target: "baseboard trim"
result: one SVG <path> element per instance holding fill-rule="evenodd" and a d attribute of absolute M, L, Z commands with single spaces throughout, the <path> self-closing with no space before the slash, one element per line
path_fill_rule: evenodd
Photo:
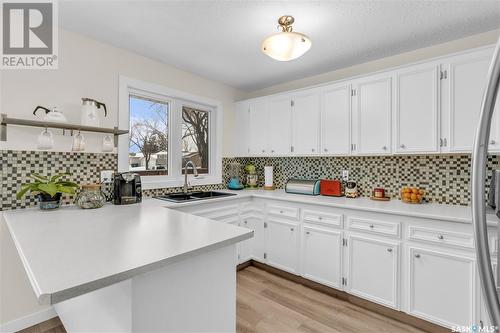
<path fill-rule="evenodd" d="M 350 294 L 340 290 L 320 284 L 297 275 L 293 274 L 254 260 L 251 260 L 239 265 L 248 264 L 244 267 L 247 267 L 251 265 L 281 277 L 319 291 L 329 295 L 351 303 L 366 309 L 412 326 L 430 333 L 449 333 L 450 330 L 441 326 L 413 316 L 406 313 L 389 308 L 384 306 Z"/>
<path fill-rule="evenodd" d="M 38 324 L 58 316 L 53 307 L 49 308 L 45 309 L 25 316 L 5 323 L 0 325 L 0 333 L 14 333 L 27 328 Z"/>

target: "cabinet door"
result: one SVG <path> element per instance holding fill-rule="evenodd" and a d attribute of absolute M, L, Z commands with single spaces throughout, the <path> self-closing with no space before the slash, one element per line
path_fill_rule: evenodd
<path fill-rule="evenodd" d="M 422 318 L 448 327 L 457 326 L 467 326 L 475 323 L 475 264 L 473 259 L 456 255 L 431 250 L 409 247 L 409 301 L 409 313 Z"/>
<path fill-rule="evenodd" d="M 263 101 L 258 101 L 260 102 L 251 103 L 249 108 L 250 110 L 249 118 L 250 120 L 249 143 L 250 153 L 254 155 L 261 155 L 266 154 L 267 142 L 268 114 L 268 107 L 267 103 Z"/>
<path fill-rule="evenodd" d="M 295 224 L 274 219 L 267 219 L 266 240 L 266 244 L 267 264 L 292 273 L 296 273 L 297 269 L 297 262 L 298 244 L 297 237 L 298 233 L 297 228 L 299 227 Z"/>
<path fill-rule="evenodd" d="M 395 151 L 399 153 L 418 153 L 439 152 L 438 125 L 438 96 L 439 64 L 426 64 L 424 65 L 414 66 L 397 72 L 396 78 L 395 137 Z"/>
<path fill-rule="evenodd" d="M 354 89 L 356 107 L 356 117 L 357 131 L 356 142 L 353 142 L 353 153 L 358 154 L 383 154 L 390 153 L 391 149 L 391 110 L 392 106 L 391 81 L 391 77 L 383 76 L 377 76 L 358 81 Z"/>
<path fill-rule="evenodd" d="M 444 136 L 443 140 L 446 148 L 452 152 L 471 152 L 475 133 L 478 122 L 482 100 L 487 81 L 487 75 L 492 56 L 492 50 L 488 50 L 450 58 L 446 65 L 449 70 L 442 84 L 448 84 L 449 96 L 448 106 L 449 108 L 449 137 Z M 498 102 L 497 104 L 490 134 L 491 143 L 489 147 L 490 151 L 496 151 L 500 150 L 500 143 L 498 139 L 499 134 L 498 109 Z"/>
<path fill-rule="evenodd" d="M 481 294 L 479 306 L 480 307 L 479 312 L 480 317 L 478 323 L 479 327 L 481 328 L 486 327 L 494 325 L 493 324 L 489 315 L 488 310 L 486 306 L 485 299 L 483 293 L 481 284 L 480 286 L 479 284 L 480 296 Z M 497 265 L 496 263 L 492 263 L 492 267 L 495 280 L 497 280 Z"/>
<path fill-rule="evenodd" d="M 302 275 L 306 278 L 333 287 L 341 289 L 341 253 L 342 233 L 339 231 L 309 226 L 303 226 L 302 269 Z"/>
<path fill-rule="evenodd" d="M 290 154 L 291 148 L 291 133 L 292 129 L 291 124 L 291 99 L 288 95 L 270 100 L 268 107 L 268 121 L 266 137 L 269 155 L 283 155 Z"/>
<path fill-rule="evenodd" d="M 314 155 L 319 154 L 319 128 L 320 122 L 319 118 L 320 114 L 319 101 L 319 92 L 308 92 L 293 97 L 292 116 L 292 122 L 293 130 L 292 134 L 293 144 L 293 152 L 298 155 Z"/>
<path fill-rule="evenodd" d="M 353 294 L 384 305 L 393 308 L 398 308 L 398 282 L 399 278 L 398 269 L 398 253 L 399 247 L 398 243 L 355 235 L 350 234 L 348 238 L 348 255 L 347 264 L 348 268 L 347 285 L 347 291 Z"/>
<path fill-rule="evenodd" d="M 254 231 L 254 237 L 240 243 L 240 262 L 244 262 L 253 259 L 263 261 L 264 245 L 264 223 L 263 219 L 257 217 L 251 216 L 243 216 L 241 222 L 239 226 L 248 228 Z"/>
<path fill-rule="evenodd" d="M 249 104 L 245 102 L 239 102 L 235 104 L 234 122 L 233 131 L 233 150 L 234 156 L 246 156 L 250 153 L 249 140 L 249 133 L 250 129 L 249 118 Z"/>
<path fill-rule="evenodd" d="M 327 87 L 321 94 L 321 154 L 334 154 L 349 155 L 351 151 L 350 145 L 351 141 L 351 84 Z"/>

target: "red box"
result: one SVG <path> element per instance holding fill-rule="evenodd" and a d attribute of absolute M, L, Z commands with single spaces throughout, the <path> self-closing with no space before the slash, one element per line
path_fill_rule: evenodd
<path fill-rule="evenodd" d="M 321 195 L 330 196 L 334 196 L 338 197 L 342 196 L 342 182 L 339 180 L 320 179 L 320 193 Z"/>

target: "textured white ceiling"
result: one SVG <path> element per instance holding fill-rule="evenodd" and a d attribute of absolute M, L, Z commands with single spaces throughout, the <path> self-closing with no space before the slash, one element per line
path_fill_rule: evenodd
<path fill-rule="evenodd" d="M 500 27 L 500 1 L 402 1 L 395 1 L 212 1 L 69 1 L 60 3 L 60 22 L 62 27 L 135 52 L 174 66 L 246 91 L 260 89 L 271 85 L 368 61 L 494 29 Z M 260 44 L 265 37 L 276 32 L 277 18 L 283 14 L 293 15 L 296 19 L 293 30 L 307 34 L 313 43 L 310 51 L 300 58 L 289 62 L 278 62 L 260 53 Z"/>

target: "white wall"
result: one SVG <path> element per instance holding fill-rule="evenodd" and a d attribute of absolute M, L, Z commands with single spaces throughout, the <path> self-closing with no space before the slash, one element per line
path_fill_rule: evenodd
<path fill-rule="evenodd" d="M 242 96 L 239 91 L 224 85 L 177 69 L 159 62 L 96 41 L 71 32 L 62 30 L 59 37 L 60 43 L 59 70 L 8 70 L 0 71 L 0 113 L 5 113 L 10 116 L 30 119 L 35 105 L 49 106 L 60 105 L 70 122 L 80 123 L 80 97 L 91 97 L 106 103 L 109 114 L 101 126 L 112 127 L 117 125 L 118 89 L 118 78 L 119 74 L 217 100 L 222 101 L 224 110 L 223 154 L 230 151 L 231 147 L 229 138 L 232 134 L 231 130 L 233 102 Z M 0 214 L 0 325 L 46 308 L 38 305 L 10 236 Z M 0 149 L 12 149 L 35 150 L 39 129 L 8 127 L 8 142 L 0 142 Z M 56 146 L 54 150 L 69 151 L 71 147 L 72 137 L 62 137 L 59 133 L 55 138 Z M 101 148 L 100 136 L 85 135 L 89 151 L 99 152 Z"/>
<path fill-rule="evenodd" d="M 247 99 L 269 95 L 290 90 L 298 89 L 330 82 L 379 71 L 386 69 L 420 61 L 469 49 L 487 45 L 495 44 L 500 35 L 500 29 L 498 29 L 449 42 L 428 47 L 360 64 L 345 68 L 295 80 L 247 93 L 242 99 Z"/>

